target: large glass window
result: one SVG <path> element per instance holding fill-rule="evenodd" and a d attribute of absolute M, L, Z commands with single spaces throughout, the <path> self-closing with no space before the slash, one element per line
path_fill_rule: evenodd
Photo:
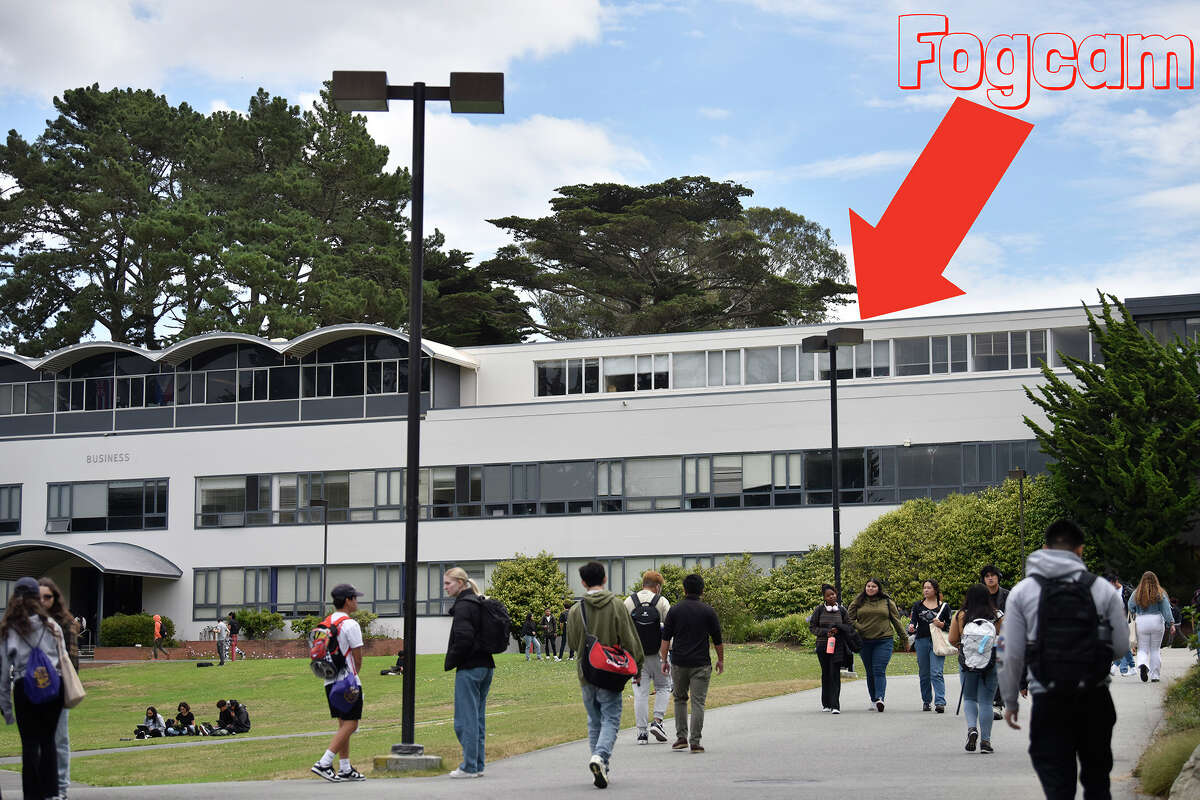
<path fill-rule="evenodd" d="M 1089 361 L 1089 330 L 1085 327 L 1077 327 L 1075 328 L 1061 328 L 1052 330 L 1052 344 L 1054 351 L 1051 357 L 1051 367 L 1064 367 L 1063 355 L 1069 357 L 1084 361 Z"/>
<path fill-rule="evenodd" d="M 1008 352 L 1009 346 L 1009 335 L 1005 333 L 981 333 L 971 335 L 974 347 L 974 371 L 994 371 L 1007 370 L 1009 366 Z"/>
<path fill-rule="evenodd" d="M 59 484 L 48 484 L 47 531 L 53 533 L 68 532 L 138 530 L 166 528 L 167 514 L 167 479 Z"/>
<path fill-rule="evenodd" d="M 635 385 L 635 358 L 631 356 L 603 358 L 604 392 L 623 392 L 634 391 Z"/>
<path fill-rule="evenodd" d="M 21 508 L 21 485 L 0 486 L 0 533 L 20 533 Z"/>
<path fill-rule="evenodd" d="M 778 383 L 780 379 L 780 360 L 778 347 L 761 347 L 759 348 L 747 348 L 745 352 L 746 358 L 746 384 L 759 384 Z"/>
<path fill-rule="evenodd" d="M 702 352 L 689 352 L 687 353 L 675 353 L 673 359 L 673 384 L 675 388 L 695 388 L 704 387 L 707 383 L 706 354 Z"/>

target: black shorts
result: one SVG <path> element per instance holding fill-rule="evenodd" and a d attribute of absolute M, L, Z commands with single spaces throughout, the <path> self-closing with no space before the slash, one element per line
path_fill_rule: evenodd
<path fill-rule="evenodd" d="M 343 720 L 359 720 L 362 718 L 363 706 L 363 695 L 360 686 L 360 691 L 358 699 L 353 707 L 348 711 L 340 711 L 334 707 L 330 696 L 333 684 L 327 684 L 325 688 L 329 710 L 332 718 Z"/>

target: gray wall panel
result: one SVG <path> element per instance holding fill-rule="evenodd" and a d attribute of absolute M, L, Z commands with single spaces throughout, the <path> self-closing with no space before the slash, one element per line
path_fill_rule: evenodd
<path fill-rule="evenodd" d="M 116 411 L 116 430 L 133 430 L 163 428 L 171 428 L 174 420 L 174 409 L 169 407 L 163 408 L 153 408 L 122 410 Z"/>
<path fill-rule="evenodd" d="M 299 400 L 289 400 L 286 401 L 261 402 L 238 404 L 238 424 L 246 424 L 280 422 L 293 422 L 299 419 Z"/>
<path fill-rule="evenodd" d="M 113 431 L 113 411 L 95 411 L 89 412 L 62 413 L 56 415 L 56 433 L 75 433 Z"/>
<path fill-rule="evenodd" d="M 234 425 L 236 420 L 236 403 L 226 403 L 224 404 L 200 405 L 179 406 L 176 410 L 176 427 L 186 427 L 224 425 Z"/>
<path fill-rule="evenodd" d="M 324 398 L 307 399 L 302 401 L 301 412 L 301 420 L 345 419 L 363 418 L 363 397 L 358 396 L 350 397 Z"/>
<path fill-rule="evenodd" d="M 460 369 L 457 365 L 435 360 L 433 360 L 433 371 L 435 408 L 458 408 L 460 404 Z"/>
<path fill-rule="evenodd" d="M 34 415 L 22 415 L 0 416 L 0 436 L 46 435 L 53 432 L 53 414 L 36 414 Z"/>

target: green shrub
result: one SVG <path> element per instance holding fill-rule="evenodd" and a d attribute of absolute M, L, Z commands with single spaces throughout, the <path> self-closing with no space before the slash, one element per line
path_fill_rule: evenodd
<path fill-rule="evenodd" d="M 773 619 L 795 614 L 809 615 L 821 599 L 820 586 L 824 583 L 833 583 L 833 547 L 828 545 L 821 547 L 810 546 L 809 552 L 801 557 L 791 557 L 768 573 L 750 599 L 753 612 L 758 619 Z"/>
<path fill-rule="evenodd" d="M 776 643 L 784 643 L 803 646 L 814 645 L 815 639 L 808 625 L 808 614 L 794 613 L 782 617 L 760 621 L 753 624 L 748 634 L 748 641 L 756 641 Z"/>
<path fill-rule="evenodd" d="M 272 631 L 283 630 L 284 620 L 282 614 L 259 609 L 241 609 L 235 613 L 235 618 L 241 627 L 241 635 L 248 639 L 267 639 Z"/>
<path fill-rule="evenodd" d="M 314 615 L 308 615 L 291 621 L 290 626 L 291 631 L 296 634 L 296 638 L 302 641 L 307 641 L 312 631 L 325 617 L 318 617 Z M 370 627 L 378 618 L 378 614 L 365 610 L 359 610 L 350 615 L 361 627 L 364 639 L 371 638 Z M 329 611 L 330 615 L 335 610 L 330 607 Z M 282 630 L 282 623 L 278 629 Z"/>
<path fill-rule="evenodd" d="M 1140 780 L 1140 793 L 1163 796 L 1167 794 L 1182 768 L 1200 743 L 1200 727 L 1164 736 L 1153 743 L 1142 756 L 1134 773 Z"/>
<path fill-rule="evenodd" d="M 536 621 L 542 617 L 545 610 L 549 607 L 556 618 L 571 597 L 566 576 L 559 567 L 557 559 L 550 553 L 543 551 L 532 557 L 517 553 L 513 558 L 497 563 L 485 593 L 501 601 L 507 608 L 513 628 L 512 635 L 518 634 L 527 614 L 531 614 Z M 620 592 L 619 587 L 613 587 L 615 592 Z"/>
<path fill-rule="evenodd" d="M 116 647 L 141 645 L 151 647 L 154 641 L 154 623 L 152 615 L 143 613 L 133 615 L 115 614 L 101 620 L 100 631 L 100 642 L 102 646 Z M 160 615 L 164 637 L 164 645 L 169 647 L 176 646 L 174 638 L 175 627 L 173 621 L 165 615 Z"/>

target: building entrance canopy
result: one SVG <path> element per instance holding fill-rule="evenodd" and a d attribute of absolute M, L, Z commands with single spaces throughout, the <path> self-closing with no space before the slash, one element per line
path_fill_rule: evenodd
<path fill-rule="evenodd" d="M 46 575 L 52 568 L 72 559 L 81 559 L 105 574 L 176 580 L 182 576 L 182 570 L 169 560 L 152 551 L 137 545 L 119 542 L 98 542 L 71 547 L 54 541 L 43 540 L 38 542 L 16 541 L 0 544 L 0 580 L 15 580 L 21 577 Z"/>

